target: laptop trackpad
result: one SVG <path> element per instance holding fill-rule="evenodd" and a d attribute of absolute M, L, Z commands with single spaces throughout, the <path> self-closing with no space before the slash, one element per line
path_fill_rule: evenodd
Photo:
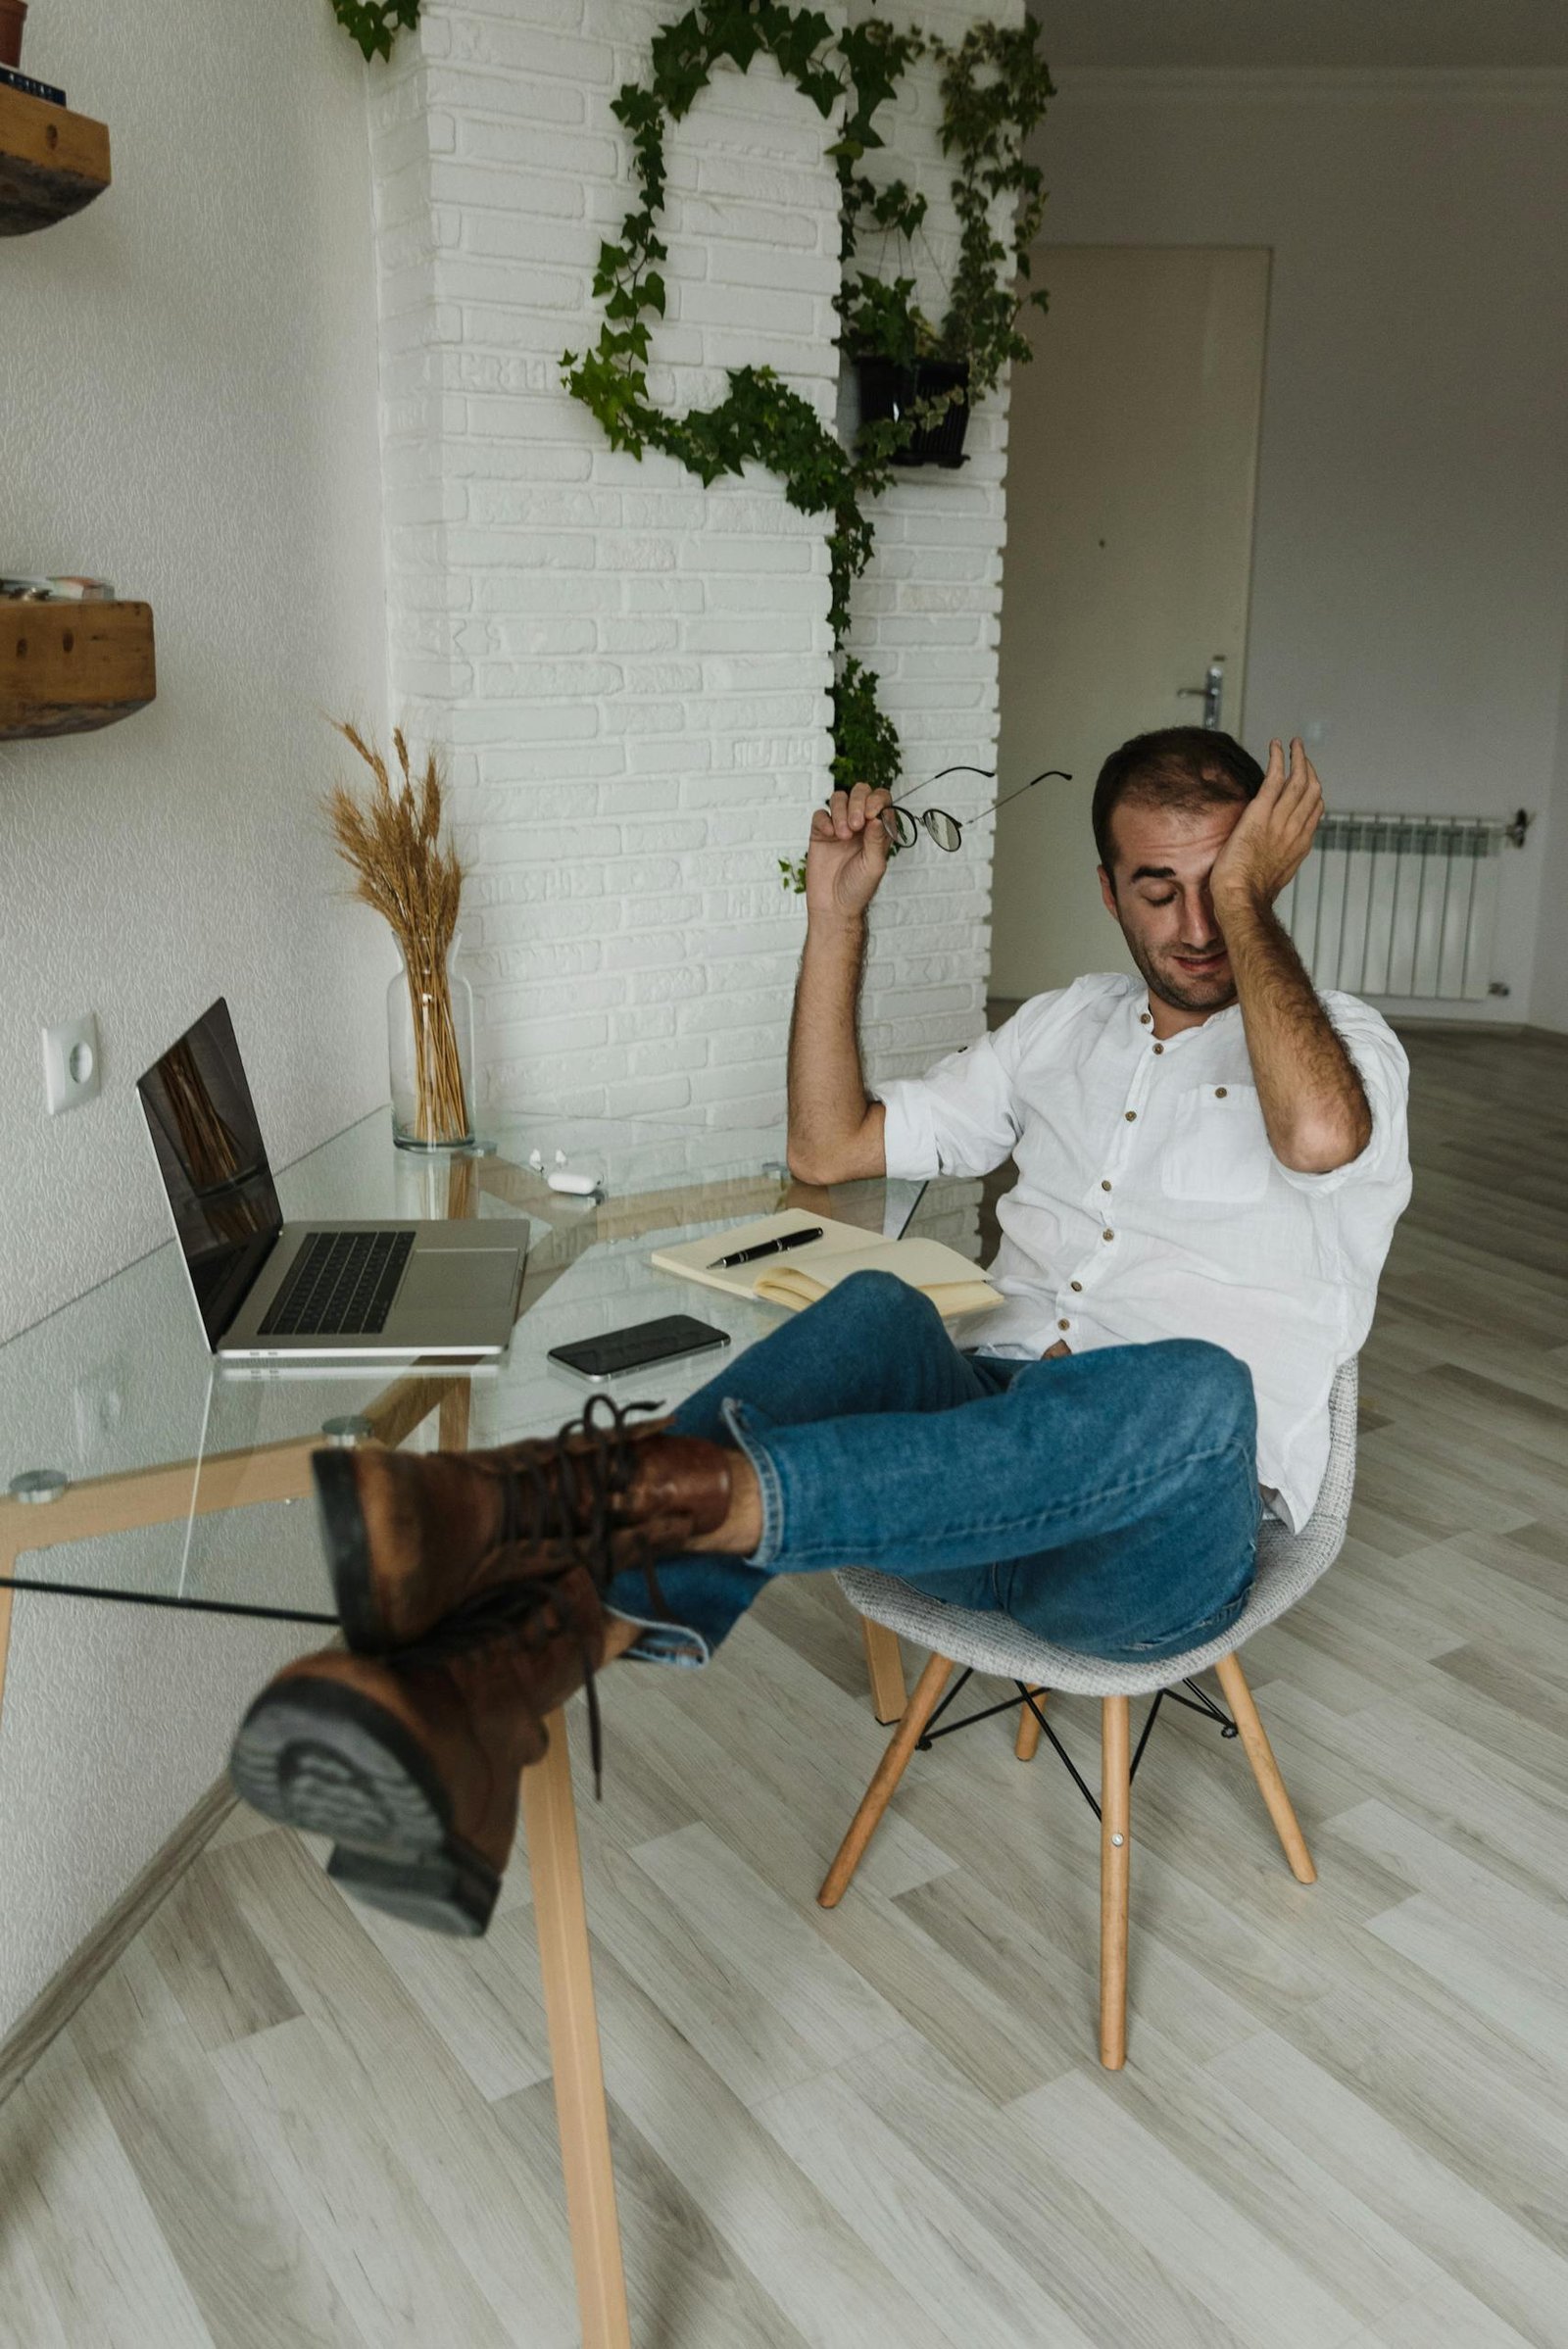
<path fill-rule="evenodd" d="M 516 1248 L 443 1248 L 437 1246 L 421 1246 L 415 1251 L 396 1297 L 396 1312 L 424 1309 L 449 1313 L 503 1304 L 509 1300 L 516 1273 L 518 1254 Z"/>

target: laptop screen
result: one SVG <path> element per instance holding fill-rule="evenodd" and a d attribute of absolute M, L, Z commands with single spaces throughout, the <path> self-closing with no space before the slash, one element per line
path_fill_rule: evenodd
<path fill-rule="evenodd" d="M 214 1346 L 231 1322 L 282 1226 L 281 1212 L 226 1002 L 220 998 L 138 1082 L 138 1090 L 208 1341 Z"/>

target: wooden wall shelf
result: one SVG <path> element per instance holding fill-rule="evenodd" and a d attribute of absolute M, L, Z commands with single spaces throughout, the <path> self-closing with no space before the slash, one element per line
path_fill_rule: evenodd
<path fill-rule="evenodd" d="M 156 699 L 153 611 L 145 602 L 0 602 L 0 741 L 38 738 L 96 730 L 135 712 Z"/>
<path fill-rule="evenodd" d="M 103 123 L 0 84 L 0 236 L 18 235 L 39 229 L 80 211 L 111 183 L 109 132 Z"/>

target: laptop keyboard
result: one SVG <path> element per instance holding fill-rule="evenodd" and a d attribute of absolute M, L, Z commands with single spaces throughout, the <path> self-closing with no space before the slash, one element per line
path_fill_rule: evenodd
<path fill-rule="evenodd" d="M 292 1271 L 261 1326 L 260 1336 L 334 1337 L 377 1334 L 383 1329 L 416 1236 L 412 1231 L 313 1232 L 302 1245 Z"/>

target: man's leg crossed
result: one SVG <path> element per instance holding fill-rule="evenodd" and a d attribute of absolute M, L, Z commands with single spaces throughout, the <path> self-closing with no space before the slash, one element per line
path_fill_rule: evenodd
<path fill-rule="evenodd" d="M 702 1609 L 713 1590 L 753 1592 L 768 1575 L 868 1565 L 960 1605 L 1003 1608 L 1055 1642 L 1105 1655 L 1169 1646 L 1246 1596 L 1258 1516 L 1253 1397 L 1247 1369 L 1224 1350 L 1197 1341 L 1166 1341 L 1024 1365 L 1007 1383 L 942 1409 L 863 1410 L 778 1426 L 743 1397 L 723 1400 L 722 1429 L 750 1461 L 758 1486 L 758 1544 L 744 1559 L 695 1555 L 660 1568 L 671 1616 Z"/>
<path fill-rule="evenodd" d="M 930 1301 L 889 1274 L 865 1271 L 851 1277 L 815 1305 L 775 1329 L 678 1406 L 672 1417 L 673 1432 L 732 1446 L 738 1426 L 757 1431 L 880 1415 L 946 1414 L 1001 1390 L 1013 1366 L 975 1361 L 958 1350 Z M 764 1586 L 768 1571 L 739 1555 L 710 1551 L 663 1562 L 658 1571 L 669 1620 L 651 1619 L 646 1578 L 635 1570 L 616 1576 L 606 1594 L 610 1610 L 638 1624 L 641 1635 L 631 1652 L 640 1659 L 688 1664 L 705 1661 Z"/>

